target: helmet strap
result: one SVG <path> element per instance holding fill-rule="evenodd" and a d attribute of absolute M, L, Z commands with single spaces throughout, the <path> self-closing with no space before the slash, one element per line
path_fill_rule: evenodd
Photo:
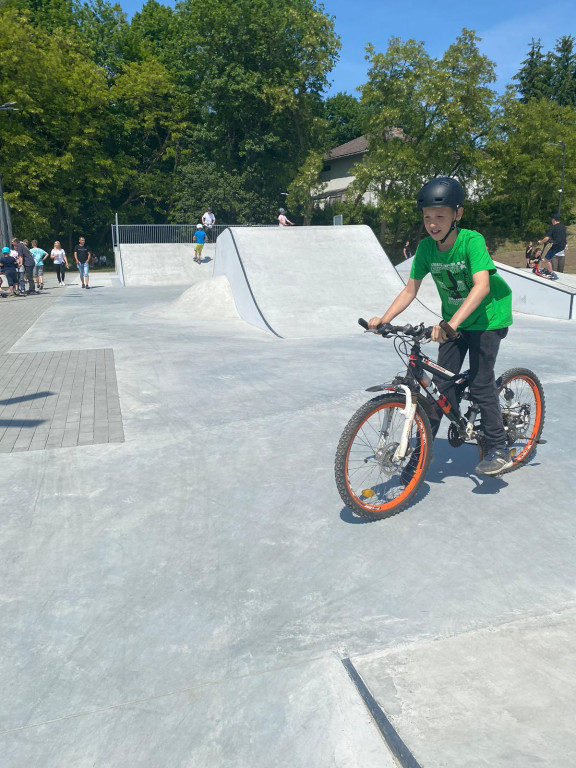
<path fill-rule="evenodd" d="M 444 238 L 443 238 L 439 241 L 441 245 L 442 244 L 447 240 L 450 235 L 456 228 L 456 222 L 457 220 L 456 215 L 453 220 L 450 228 Z"/>

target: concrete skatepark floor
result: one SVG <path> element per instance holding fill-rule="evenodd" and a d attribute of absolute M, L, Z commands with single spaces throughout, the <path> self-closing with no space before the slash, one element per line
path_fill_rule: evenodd
<path fill-rule="evenodd" d="M 54 351 L 54 328 L 58 328 L 58 350 L 113 349 L 126 442 L 3 455 L 0 470 L 3 492 L 2 581 L 2 708 L 0 750 L 6 768 L 89 766 L 241 766 L 391 766 L 396 765 L 340 663 L 349 656 L 421 766 L 530 766 L 574 763 L 576 740 L 561 713 L 570 699 L 576 662 L 573 643 L 576 524 L 572 485 L 576 365 L 572 322 L 519 316 L 500 354 L 498 371 L 521 364 L 539 373 L 547 398 L 546 440 L 531 465 L 497 480 L 474 476 L 475 449 L 451 450 L 442 434 L 419 502 L 387 522 L 365 523 L 343 509 L 333 481 L 333 457 L 339 435 L 350 415 L 367 397 L 364 388 L 392 377 L 402 366 L 387 343 L 355 331 L 337 337 L 280 340 L 237 320 L 162 319 L 160 310 L 178 298 L 183 288 L 121 288 L 113 279 L 101 278 L 101 289 L 56 299 L 8 353 Z M 522 690 L 533 706 L 521 706 Z"/>

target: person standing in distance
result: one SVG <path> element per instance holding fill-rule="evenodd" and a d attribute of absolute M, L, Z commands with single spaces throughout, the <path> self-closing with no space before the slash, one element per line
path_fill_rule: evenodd
<path fill-rule="evenodd" d="M 80 276 L 82 287 L 83 288 L 89 289 L 89 266 L 92 254 L 87 246 L 86 246 L 84 237 L 79 237 L 79 241 L 74 250 L 74 256 Z"/>
<path fill-rule="evenodd" d="M 210 234 L 213 227 L 215 223 L 215 216 L 212 211 L 210 207 L 208 207 L 206 212 L 202 216 L 202 223 L 204 227 L 207 237 L 206 242 L 211 242 Z"/>
<path fill-rule="evenodd" d="M 512 323 L 511 290 L 507 283 L 499 276 L 480 233 L 456 227 L 463 214 L 464 189 L 455 178 L 438 176 L 423 186 L 417 197 L 417 208 L 422 211 L 425 228 L 429 236 L 419 243 L 413 262 L 409 280 L 382 317 L 373 317 L 368 324 L 373 328 L 391 321 L 408 307 L 416 297 L 424 277 L 431 272 L 441 299 L 443 320 L 432 328 L 432 340 L 440 343 L 438 365 L 456 373 L 460 372 L 465 356 L 469 353 L 471 394 L 480 406 L 485 442 L 485 453 L 475 472 L 488 475 L 496 475 L 512 466 L 499 401 L 499 395 L 495 380 L 494 368 L 500 344 Z M 419 451 L 416 447 L 403 473 L 403 483 L 410 482 L 419 458 Z M 430 421 L 435 437 L 443 413 L 435 406 Z M 446 388 L 446 383 L 435 379 L 436 386 L 453 403 L 454 388 Z"/>
<path fill-rule="evenodd" d="M 36 287 L 39 291 L 43 290 L 43 280 L 44 262 L 48 256 L 47 252 L 38 247 L 37 240 L 32 240 L 30 252 L 32 253 L 35 263 L 33 273 L 36 283 Z"/>
<path fill-rule="evenodd" d="M 17 260 L 17 254 L 8 247 L 3 247 L 0 259 L 0 269 L 6 277 L 10 295 L 14 297 L 14 286 L 18 284 Z"/>
<path fill-rule="evenodd" d="M 56 269 L 58 284 L 64 286 L 65 284 L 65 268 L 69 268 L 65 252 L 61 247 L 60 241 L 55 241 L 50 256 L 53 260 L 54 265 Z"/>
<path fill-rule="evenodd" d="M 279 214 L 278 219 L 279 226 L 293 226 L 293 222 L 292 222 L 287 218 L 286 213 L 284 208 L 280 208 L 279 210 Z"/>
<path fill-rule="evenodd" d="M 195 233 L 193 237 L 193 241 L 195 244 L 195 252 L 194 261 L 200 264 L 202 260 L 202 252 L 206 238 L 206 233 L 203 228 L 203 224 L 196 224 L 197 228 Z"/>
<path fill-rule="evenodd" d="M 29 284 L 28 294 L 35 294 L 34 271 L 35 262 L 34 257 L 28 248 L 26 241 L 21 241 L 17 238 L 13 238 L 12 242 L 13 248 L 17 251 L 20 267 L 20 294 L 25 295 L 25 278 Z"/>
<path fill-rule="evenodd" d="M 411 259 L 412 255 L 412 254 L 409 241 L 406 241 L 405 245 L 403 249 L 403 255 L 405 260 Z"/>
<path fill-rule="evenodd" d="M 545 255 L 545 259 L 549 262 L 547 266 L 550 273 L 555 272 L 564 272 L 565 260 L 565 253 L 567 242 L 566 229 L 564 225 L 560 223 L 560 214 L 556 214 L 551 217 L 552 224 L 544 238 L 538 241 L 539 244 L 551 243 L 548 251 Z"/>

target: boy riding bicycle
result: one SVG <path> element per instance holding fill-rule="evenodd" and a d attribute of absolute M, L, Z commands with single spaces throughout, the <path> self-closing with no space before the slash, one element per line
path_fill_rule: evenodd
<path fill-rule="evenodd" d="M 455 226 L 463 214 L 464 190 L 456 178 L 438 177 L 425 184 L 418 194 L 417 206 L 423 213 L 424 225 L 429 236 L 420 242 L 415 255 L 409 280 L 382 317 L 373 317 L 368 324 L 373 328 L 391 321 L 408 307 L 417 296 L 423 277 L 431 273 L 441 298 L 443 320 L 432 329 L 432 340 L 440 344 L 438 364 L 458 374 L 468 351 L 470 366 L 470 391 L 480 407 L 486 447 L 485 455 L 476 468 L 477 473 L 496 475 L 512 466 L 506 440 L 494 372 L 495 363 L 501 340 L 505 337 L 512 322 L 511 291 L 508 285 L 497 273 L 482 234 Z M 436 408 L 430 419 L 433 435 L 437 433 L 443 413 Z M 436 387 L 453 403 L 454 394 L 441 379 L 435 380 Z"/>

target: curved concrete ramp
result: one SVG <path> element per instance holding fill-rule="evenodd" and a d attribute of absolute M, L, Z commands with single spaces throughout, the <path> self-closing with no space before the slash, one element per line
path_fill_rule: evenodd
<path fill-rule="evenodd" d="M 576 281 L 572 275 L 560 275 L 559 280 L 552 281 L 533 275 L 530 270 L 520 269 L 498 262 L 494 262 L 498 271 L 510 286 L 512 290 L 512 310 L 526 314 L 567 320 L 576 319 Z M 418 297 L 433 311 L 440 311 L 440 301 L 433 280 L 428 274 L 422 282 Z M 396 268 L 405 283 L 408 279 L 414 257 L 401 263 Z"/>
<path fill-rule="evenodd" d="M 370 228 L 366 226 L 265 228 L 228 228 L 217 239 L 214 276 L 227 275 L 238 310 L 243 320 L 283 338 L 295 338 L 344 335 L 358 332 L 357 319 L 382 314 L 404 285 Z M 416 301 L 401 317 L 400 321 L 434 323 L 438 318 Z"/>

